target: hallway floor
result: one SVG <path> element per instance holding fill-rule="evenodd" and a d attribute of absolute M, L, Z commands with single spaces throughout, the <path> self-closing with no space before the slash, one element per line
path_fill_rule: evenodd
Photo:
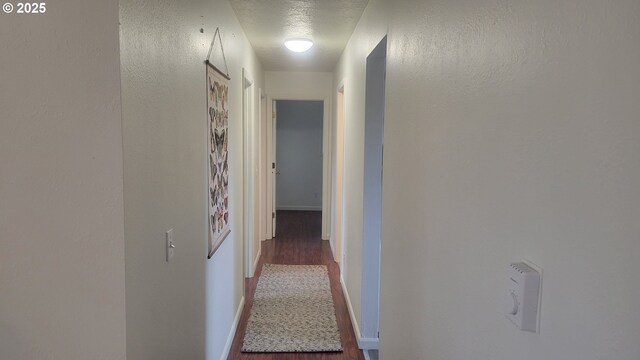
<path fill-rule="evenodd" d="M 275 239 L 262 242 L 262 252 L 254 278 L 245 280 L 245 305 L 228 358 L 230 360 L 242 359 L 269 360 L 313 360 L 364 359 L 362 351 L 358 349 L 357 343 L 339 279 L 339 268 L 332 258 L 329 242 L 321 240 L 321 212 L 311 211 L 277 211 L 277 230 Z M 343 348 L 343 352 L 311 353 L 242 353 L 241 349 L 245 331 L 258 278 L 264 263 L 304 265 L 327 265 L 331 284 L 331 289 L 335 306 L 337 320 L 340 331 Z"/>

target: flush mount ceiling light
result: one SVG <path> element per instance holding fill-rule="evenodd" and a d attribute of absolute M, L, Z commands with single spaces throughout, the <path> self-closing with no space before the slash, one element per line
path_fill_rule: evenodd
<path fill-rule="evenodd" d="M 305 39 L 289 39 L 284 42 L 285 46 L 290 50 L 294 52 L 304 52 L 308 50 L 313 46 L 313 42 L 311 40 Z"/>

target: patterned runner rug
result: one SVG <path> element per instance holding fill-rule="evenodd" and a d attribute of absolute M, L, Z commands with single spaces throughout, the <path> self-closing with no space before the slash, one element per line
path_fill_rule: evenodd
<path fill-rule="evenodd" d="M 343 351 L 336 320 L 327 267 L 323 265 L 284 265 L 264 264 L 257 286 L 243 344 L 242 352 L 310 352 Z"/>

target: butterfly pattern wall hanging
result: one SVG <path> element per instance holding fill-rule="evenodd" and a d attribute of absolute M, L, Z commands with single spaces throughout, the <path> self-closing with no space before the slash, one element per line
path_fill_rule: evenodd
<path fill-rule="evenodd" d="M 229 137 L 228 133 L 229 111 L 229 94 L 228 77 L 222 75 L 220 71 L 207 61 L 207 94 L 208 118 L 207 122 L 208 144 L 208 180 L 209 194 L 208 198 L 209 220 L 209 259 L 230 232 L 229 225 L 228 194 L 229 175 L 228 166 L 228 147 Z"/>

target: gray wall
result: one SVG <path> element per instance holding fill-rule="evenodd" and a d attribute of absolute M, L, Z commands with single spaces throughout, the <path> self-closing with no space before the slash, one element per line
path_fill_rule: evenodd
<path fill-rule="evenodd" d="M 322 210 L 322 180 L 323 160 L 322 156 L 323 114 L 323 101 L 301 101 L 279 100 L 277 104 L 277 161 L 277 168 L 280 173 L 277 177 L 276 190 L 276 206 L 278 210 Z"/>
<path fill-rule="evenodd" d="M 118 46 L 118 0 L 69 0 L 48 3 L 46 14 L 0 14 L 0 238 L 0 359 L 60 359 L 125 359 L 125 306 L 123 176 L 119 55 Z"/>

